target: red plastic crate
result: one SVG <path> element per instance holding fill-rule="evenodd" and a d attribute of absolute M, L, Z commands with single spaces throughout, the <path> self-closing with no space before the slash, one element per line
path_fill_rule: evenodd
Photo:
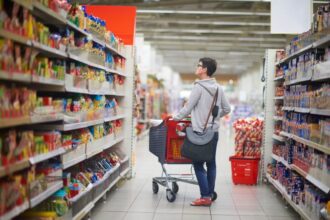
<path fill-rule="evenodd" d="M 260 158 L 252 158 L 236 157 L 232 156 L 229 160 L 231 161 L 232 173 L 232 178 L 233 182 L 235 185 L 240 184 L 252 185 L 257 184 L 258 173 L 259 169 L 259 164 Z"/>

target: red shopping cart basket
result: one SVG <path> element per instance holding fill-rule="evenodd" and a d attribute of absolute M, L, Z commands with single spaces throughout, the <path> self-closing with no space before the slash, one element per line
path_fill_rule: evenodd
<path fill-rule="evenodd" d="M 181 127 L 186 127 L 191 124 L 190 120 L 175 121 L 172 119 L 165 119 L 160 125 L 150 128 L 149 137 L 149 151 L 158 157 L 160 163 L 165 164 L 188 164 L 192 163 L 191 160 L 181 156 L 181 149 L 184 139 L 185 134 L 176 128 Z"/>
<path fill-rule="evenodd" d="M 260 158 L 253 158 L 239 157 L 231 156 L 229 160 L 231 161 L 232 173 L 232 178 L 233 182 L 235 185 L 240 184 L 252 185 L 257 184 L 258 173 L 259 169 L 259 164 Z"/>

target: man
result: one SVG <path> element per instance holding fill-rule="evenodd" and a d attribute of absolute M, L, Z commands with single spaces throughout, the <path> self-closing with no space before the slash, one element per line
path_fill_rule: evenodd
<path fill-rule="evenodd" d="M 218 93 L 217 106 L 219 106 L 219 112 L 214 122 L 213 129 L 216 132 L 212 141 L 215 150 L 213 160 L 210 162 L 193 162 L 195 172 L 199 185 L 201 197 L 191 203 L 192 206 L 210 206 L 212 203 L 212 196 L 214 193 L 216 174 L 216 148 L 218 140 L 219 118 L 220 118 L 226 115 L 230 112 L 230 106 L 221 87 L 212 76 L 215 72 L 217 67 L 217 63 L 214 59 L 208 58 L 200 58 L 195 74 L 198 76 L 199 80 L 195 82 L 195 83 L 188 101 L 186 105 L 182 108 L 178 114 L 174 116 L 174 120 L 180 120 L 186 117 L 191 113 L 192 128 L 196 132 L 203 132 L 204 126 L 208 116 L 216 90 L 218 89 Z M 212 126 L 212 117 L 210 117 L 207 124 L 207 128 Z M 205 163 L 206 163 L 207 171 L 203 168 Z"/>

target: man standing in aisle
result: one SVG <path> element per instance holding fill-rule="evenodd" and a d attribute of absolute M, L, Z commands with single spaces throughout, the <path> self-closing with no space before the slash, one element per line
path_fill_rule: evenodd
<path fill-rule="evenodd" d="M 208 117 L 208 113 L 212 104 L 213 99 L 218 87 L 218 93 L 217 106 L 219 106 L 219 111 L 213 126 L 214 131 L 216 132 L 212 141 L 215 151 L 213 159 L 209 162 L 193 162 L 195 172 L 199 185 L 201 197 L 190 203 L 193 206 L 210 206 L 212 203 L 212 196 L 214 192 L 216 176 L 216 150 L 218 139 L 219 119 L 230 112 L 230 106 L 221 87 L 212 76 L 215 72 L 217 67 L 217 63 L 214 59 L 208 58 L 200 58 L 195 74 L 198 76 L 199 80 L 195 82 L 187 104 L 182 108 L 178 114 L 174 116 L 174 120 L 180 120 L 186 117 L 191 113 L 192 128 L 196 132 L 203 132 L 204 125 Z M 210 117 L 206 127 L 212 127 L 212 118 Z M 205 163 L 206 163 L 207 171 L 203 168 Z"/>

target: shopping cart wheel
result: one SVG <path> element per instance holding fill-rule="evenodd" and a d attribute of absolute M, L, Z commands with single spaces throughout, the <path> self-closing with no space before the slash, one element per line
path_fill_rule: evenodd
<path fill-rule="evenodd" d="M 166 191 L 166 197 L 169 202 L 174 202 L 176 198 L 176 195 L 172 190 L 168 189 Z"/>
<path fill-rule="evenodd" d="M 217 199 L 217 193 L 215 192 L 213 192 L 211 196 L 211 200 L 214 201 Z"/>
<path fill-rule="evenodd" d="M 152 189 L 154 194 L 157 194 L 159 190 L 159 187 L 157 183 L 153 181 L 152 184 Z"/>
<path fill-rule="evenodd" d="M 177 183 L 176 182 L 172 182 L 172 190 L 176 195 L 178 193 L 179 189 L 179 187 Z"/>

